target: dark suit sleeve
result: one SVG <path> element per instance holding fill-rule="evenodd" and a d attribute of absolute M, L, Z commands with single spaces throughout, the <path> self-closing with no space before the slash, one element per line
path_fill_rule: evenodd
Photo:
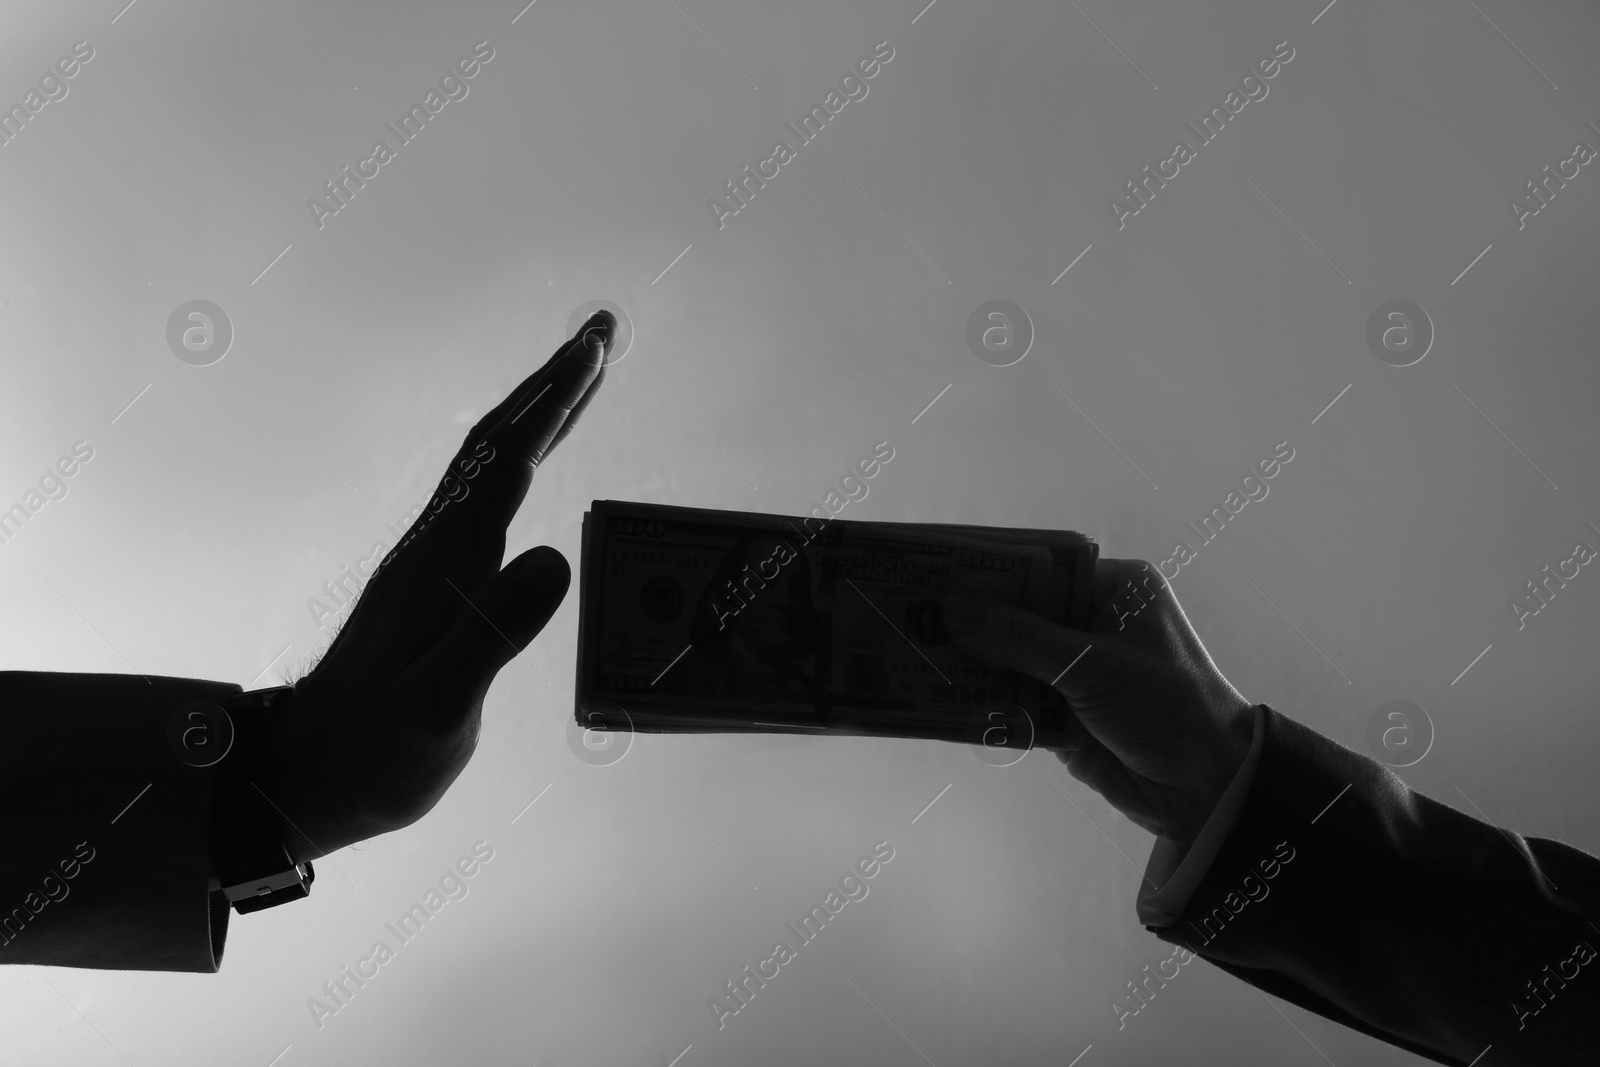
<path fill-rule="evenodd" d="M 213 769 L 191 767 L 178 759 L 167 744 L 167 719 L 181 703 L 199 698 L 222 704 L 240 686 L 199 680 L 128 675 L 0 672 L 0 814 L 5 826 L 0 858 L 0 963 L 26 963 L 93 968 L 212 972 L 219 968 L 229 911 L 220 893 L 211 893 L 208 840 Z"/>
<path fill-rule="evenodd" d="M 1600 860 L 1568 845 L 1497 828 L 1413 791 L 1383 765 L 1345 748 L 1268 708 L 1262 754 L 1238 821 L 1175 924 L 1149 928 L 1163 940 L 1187 948 L 1267 993 L 1440 1063 L 1481 1066 L 1600 1064 Z"/>

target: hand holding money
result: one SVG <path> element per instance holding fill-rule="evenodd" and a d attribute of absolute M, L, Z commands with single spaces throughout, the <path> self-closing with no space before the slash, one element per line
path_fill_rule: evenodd
<path fill-rule="evenodd" d="M 1028 610 L 986 597 L 951 596 L 944 609 L 943 623 L 958 645 L 982 662 L 1015 670 L 1050 685 L 1066 699 L 1076 734 L 1060 753 L 1070 772 L 1147 831 L 1183 842 L 1193 841 L 1244 760 L 1252 738 L 1253 706 L 1221 673 L 1190 624 L 1172 590 L 1153 565 L 1139 560 L 1099 560 L 1094 602 L 1102 606 L 1092 624 L 1082 629 L 1065 627 Z"/>

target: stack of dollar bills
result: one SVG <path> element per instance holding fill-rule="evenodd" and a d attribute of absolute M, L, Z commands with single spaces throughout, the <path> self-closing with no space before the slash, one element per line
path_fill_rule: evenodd
<path fill-rule="evenodd" d="M 1013 603 L 1071 627 L 1088 628 L 1098 545 L 1076 532 L 963 525 L 831 520 L 597 500 L 583 518 L 576 721 L 588 729 L 658 732 L 810 732 L 935 739 L 995 747 L 1047 746 L 1069 737 L 1066 703 L 1049 685 L 975 660 L 959 651 L 940 622 L 943 597 L 956 588 Z"/>

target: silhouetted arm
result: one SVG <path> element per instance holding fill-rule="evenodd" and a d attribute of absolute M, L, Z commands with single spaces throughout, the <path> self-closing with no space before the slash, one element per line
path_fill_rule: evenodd
<path fill-rule="evenodd" d="M 1600 859 L 1558 841 L 1525 837 L 1490 825 L 1413 791 L 1383 765 L 1339 745 L 1273 710 L 1262 708 L 1260 758 L 1237 821 L 1174 924 L 1150 928 L 1164 941 L 1184 946 L 1260 989 L 1437 1062 L 1485 1067 L 1515 1063 L 1594 1064 L 1600 1055 Z"/>
<path fill-rule="evenodd" d="M 1500 830 L 1410 790 L 1391 770 L 1241 696 L 1214 664 L 1159 570 L 1142 561 L 1100 558 L 1094 599 L 1101 606 L 1090 630 L 1074 630 L 997 600 L 951 596 L 945 606 L 945 628 L 974 657 L 1050 683 L 1066 698 L 1079 732 L 1060 755 L 1071 773 L 1157 837 L 1139 904 L 1139 917 L 1165 941 L 1190 949 L 1266 992 L 1438 1062 L 1478 1065 L 1600 1063 L 1600 860 L 1569 846 Z M 1135 1000 L 1113 1005 L 1120 1014 L 1137 1010 Z"/>
<path fill-rule="evenodd" d="M 284 711 L 236 733 L 249 752 L 201 769 L 186 764 L 168 744 L 168 720 L 180 704 L 199 698 L 223 705 L 239 686 L 197 680 L 115 675 L 0 672 L 0 815 L 6 819 L 0 861 L 0 961 L 120 969 L 216 971 L 229 917 L 224 895 L 214 889 L 211 855 L 214 788 L 259 791 L 276 812 L 276 827 L 240 829 L 270 847 L 281 842 L 296 863 L 313 860 L 348 844 L 410 825 L 431 809 L 466 766 L 479 740 L 483 699 L 498 671 L 534 639 L 560 605 L 570 582 L 570 567 L 555 548 L 538 546 L 504 564 L 507 527 L 524 501 L 537 469 L 574 427 L 601 383 L 617 320 L 602 310 L 472 428 L 422 515 L 368 581 L 357 606 L 317 668 L 298 683 Z M 238 841 L 239 807 L 216 805 L 217 843 Z"/>

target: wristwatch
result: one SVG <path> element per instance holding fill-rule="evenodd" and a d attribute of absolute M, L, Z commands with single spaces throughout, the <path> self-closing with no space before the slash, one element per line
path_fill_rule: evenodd
<path fill-rule="evenodd" d="M 273 725 L 292 700 L 292 685 L 238 693 L 227 700 L 226 711 L 234 726 L 234 742 L 226 758 L 217 764 L 214 782 L 210 842 L 211 863 L 222 893 L 237 913 L 245 914 L 307 897 L 315 874 L 311 861 L 295 863 L 282 839 L 280 815 L 256 784 L 267 770 L 265 747 Z"/>

